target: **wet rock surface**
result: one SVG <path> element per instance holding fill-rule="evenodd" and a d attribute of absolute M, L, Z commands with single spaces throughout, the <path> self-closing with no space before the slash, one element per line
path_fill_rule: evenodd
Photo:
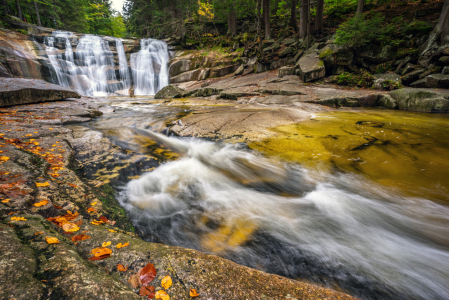
<path fill-rule="evenodd" d="M 41 102 L 53 101 L 71 98 L 80 98 L 81 96 L 76 92 L 70 89 L 41 80 L 33 79 L 11 78 L 2 78 L 0 81 L 0 106 L 8 106 Z"/>
<path fill-rule="evenodd" d="M 100 133 L 87 127 L 84 123 L 101 114 L 99 108 L 108 108 L 111 100 L 82 98 L 74 100 L 18 106 L 0 109 L 0 146 L 2 158 L 0 165 L 1 182 L 0 222 L 1 252 L 0 275 L 1 299 L 142 299 L 128 279 L 148 263 L 154 263 L 158 275 L 151 284 L 158 290 L 162 289 L 160 280 L 167 275 L 172 277 L 173 285 L 167 291 L 172 299 L 189 299 L 189 288 L 195 288 L 201 294 L 199 299 L 354 299 L 349 296 L 324 288 L 269 274 L 239 265 L 225 259 L 196 251 L 172 246 L 145 242 L 136 235 L 134 228 L 115 198 L 115 193 L 106 182 L 88 179 L 92 173 L 130 151 L 123 151 Z M 80 227 L 73 232 L 67 232 L 45 218 L 67 215 Z M 111 256 L 102 260 L 94 261 L 88 260 L 94 248 L 101 247 L 104 242 L 110 242 Z M 64 125 L 60 120 L 74 117 L 79 118 L 76 125 Z M 72 237 L 82 233 L 91 238 L 73 242 Z M 109 221 L 94 225 L 90 223 L 105 216 Z M 49 244 L 46 238 L 57 238 L 59 243 Z M 117 243 L 130 243 L 126 248 L 116 248 Z M 118 263 L 127 267 L 127 271 L 118 271 Z M 286 115 L 287 111 L 279 111 L 279 115 Z M 113 110 L 108 109 L 106 114 L 114 114 Z M 227 105 L 225 101 L 216 104 Z M 288 118 L 296 117 L 291 113 Z"/>

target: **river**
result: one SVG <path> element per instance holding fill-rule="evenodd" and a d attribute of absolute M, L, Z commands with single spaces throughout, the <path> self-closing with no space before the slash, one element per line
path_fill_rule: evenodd
<path fill-rule="evenodd" d="M 132 102 L 117 100 L 114 105 L 117 112 L 104 115 L 90 124 L 93 129 L 99 130 L 122 148 L 157 158 L 162 164 L 115 185 L 120 192 L 119 199 L 142 237 L 146 240 L 196 249 L 215 254 L 257 269 L 334 288 L 364 299 L 449 299 L 449 116 L 445 114 L 425 114 L 383 110 L 350 110 L 317 114 L 307 121 L 297 124 L 273 128 L 277 137 L 246 143 L 236 143 L 170 136 L 166 125 L 189 112 L 189 107 L 160 105 L 150 100 L 141 99 Z"/>

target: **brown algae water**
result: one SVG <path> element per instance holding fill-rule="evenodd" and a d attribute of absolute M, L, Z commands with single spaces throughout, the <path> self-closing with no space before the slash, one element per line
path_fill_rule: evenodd
<path fill-rule="evenodd" d="M 250 147 L 264 153 L 268 156 L 276 156 L 285 160 L 299 163 L 310 168 L 331 171 L 335 169 L 350 173 L 361 174 L 374 181 L 395 190 L 403 195 L 429 198 L 449 202 L 449 114 L 434 114 L 416 113 L 388 110 L 362 110 L 360 111 L 347 111 L 318 114 L 308 121 L 293 125 L 281 126 L 272 129 L 277 133 L 276 137 L 258 142 L 250 143 Z"/>

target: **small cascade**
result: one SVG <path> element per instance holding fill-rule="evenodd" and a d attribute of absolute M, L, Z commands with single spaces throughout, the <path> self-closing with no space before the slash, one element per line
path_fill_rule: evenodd
<path fill-rule="evenodd" d="M 169 58 L 167 44 L 163 41 L 152 39 L 141 39 L 141 50 L 137 53 L 131 54 L 130 61 L 135 91 L 135 95 L 154 95 L 162 88 L 168 85 L 168 69 L 167 65 Z"/>
<path fill-rule="evenodd" d="M 122 82 L 124 91 L 126 88 L 126 94 L 130 94 L 129 93 L 128 91 L 131 85 L 131 78 L 129 70 L 128 63 L 122 41 L 120 39 L 116 39 L 116 45 L 119 61 L 119 69 L 120 81 Z"/>

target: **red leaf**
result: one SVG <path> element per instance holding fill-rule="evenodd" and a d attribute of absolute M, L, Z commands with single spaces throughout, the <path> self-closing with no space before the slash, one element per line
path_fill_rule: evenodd
<path fill-rule="evenodd" d="M 63 207 L 62 206 L 54 205 L 54 208 L 57 209 L 63 209 Z"/>
<path fill-rule="evenodd" d="M 105 216 L 101 216 L 99 219 L 105 223 L 109 222 L 108 221 L 108 220 Z"/>
<path fill-rule="evenodd" d="M 152 281 L 156 276 L 156 270 L 153 264 L 149 263 L 143 268 L 140 274 L 140 278 L 142 285 L 146 285 Z"/>
<path fill-rule="evenodd" d="M 90 261 L 94 261 L 101 260 L 110 256 L 110 254 L 104 254 L 106 255 L 98 256 L 94 256 L 89 258 Z"/>
<path fill-rule="evenodd" d="M 149 286 L 145 285 L 147 286 L 142 286 L 140 290 L 139 295 L 144 296 L 148 296 L 148 299 L 151 299 L 155 297 L 155 290 L 154 286 Z"/>

